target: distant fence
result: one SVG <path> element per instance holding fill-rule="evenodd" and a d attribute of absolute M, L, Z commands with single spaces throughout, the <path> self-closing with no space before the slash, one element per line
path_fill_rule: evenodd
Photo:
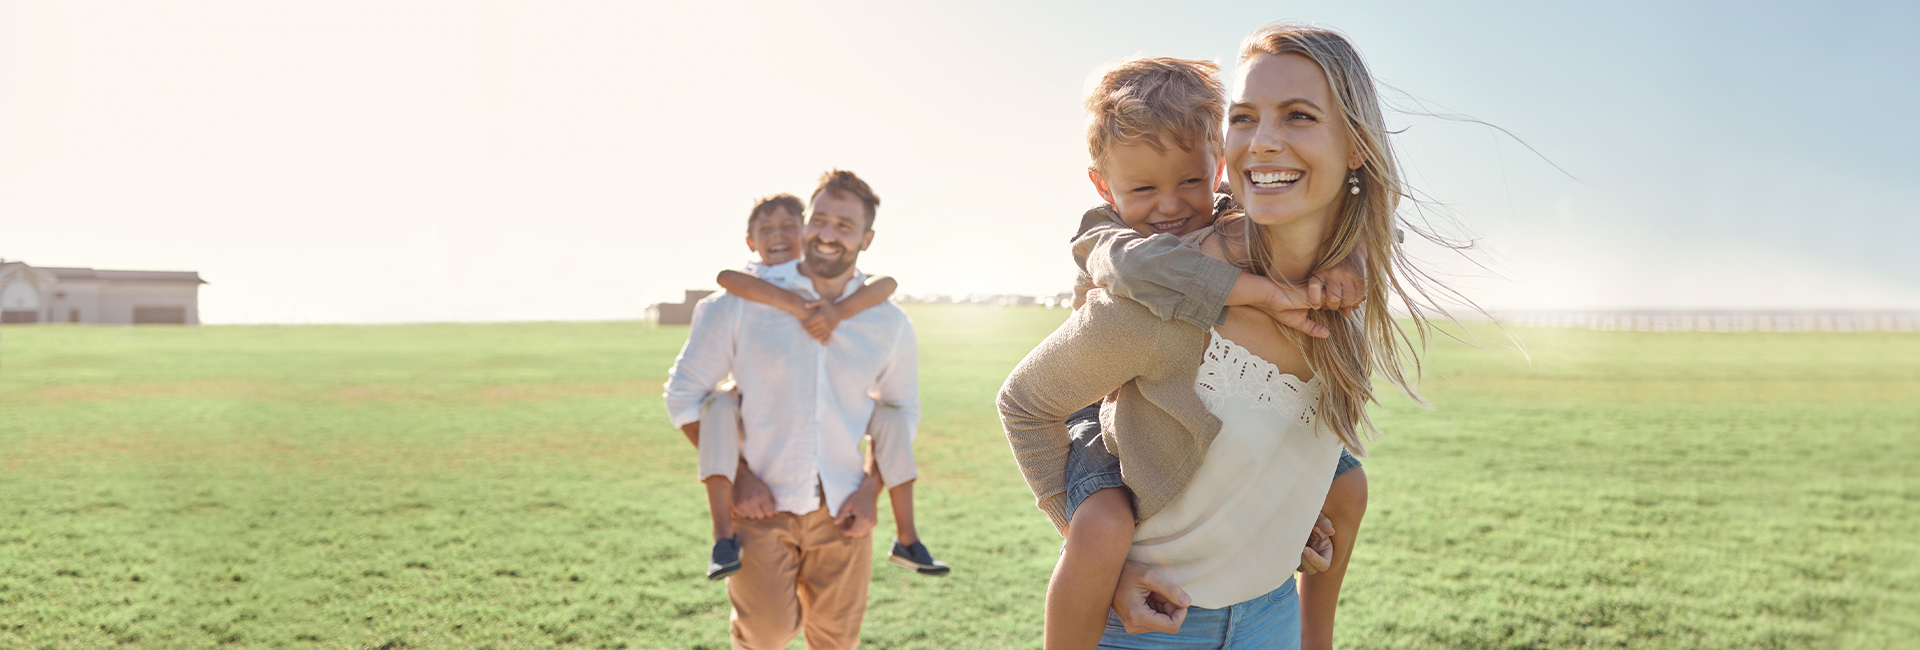
<path fill-rule="evenodd" d="M 1920 313 L 1804 312 L 1718 312 L 1696 313 L 1672 312 L 1502 312 L 1495 314 L 1499 321 L 1512 326 L 1651 332 L 1684 331 L 1720 332 L 1920 332 Z"/>

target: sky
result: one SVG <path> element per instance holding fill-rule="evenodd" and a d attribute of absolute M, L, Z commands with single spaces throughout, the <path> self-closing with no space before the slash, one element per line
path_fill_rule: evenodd
<path fill-rule="evenodd" d="M 36 265 L 201 272 L 205 323 L 632 319 L 749 261 L 743 226 L 755 198 L 782 191 L 804 196 L 828 168 L 852 169 L 883 199 L 862 269 L 899 278 L 903 294 L 1055 294 L 1072 286 L 1066 241 L 1081 212 L 1099 201 L 1088 182 L 1081 96 L 1092 70 L 1129 55 L 1174 56 L 1233 63 L 1241 37 L 1273 19 L 1307 20 L 1347 32 L 1384 86 L 1401 161 L 1430 208 L 1480 242 L 1470 258 L 1416 245 L 1411 251 L 1482 305 L 1497 310 L 1676 309 L 1920 310 L 1920 212 L 1912 197 L 1920 150 L 1920 42 L 1907 33 L 1920 19 L 1914 4 L 1411 2 L 732 2 L 0 2 L 0 257 Z"/>

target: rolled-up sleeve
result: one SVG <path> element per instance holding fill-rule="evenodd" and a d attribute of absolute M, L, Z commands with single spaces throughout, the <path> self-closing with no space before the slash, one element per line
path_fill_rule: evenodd
<path fill-rule="evenodd" d="M 676 428 L 698 421 L 702 404 L 730 374 L 733 367 L 734 345 L 739 326 L 737 301 L 716 299 L 701 300 L 695 307 L 687 341 L 670 370 L 664 396 L 669 417 Z"/>
<path fill-rule="evenodd" d="M 1225 315 L 1225 303 L 1241 273 L 1239 268 L 1208 256 L 1171 235 L 1144 236 L 1120 223 L 1112 221 L 1099 222 L 1089 219 L 1085 231 L 1073 240 L 1074 259 L 1095 285 L 1140 303 L 1161 320 L 1179 320 L 1207 329 L 1221 322 Z"/>
<path fill-rule="evenodd" d="M 874 439 L 874 451 L 886 488 L 890 489 L 918 477 L 913 457 L 912 446 L 920 416 L 917 381 L 917 341 L 911 325 L 903 320 L 901 333 L 897 338 L 890 360 L 878 377 L 870 396 L 877 402 L 866 433 Z"/>
<path fill-rule="evenodd" d="M 901 333 L 896 339 L 892 357 L 877 378 L 875 386 L 876 400 L 884 407 L 897 410 L 906 427 L 906 433 L 909 439 L 915 434 L 920 416 L 917 379 L 917 339 L 911 325 L 902 318 Z"/>

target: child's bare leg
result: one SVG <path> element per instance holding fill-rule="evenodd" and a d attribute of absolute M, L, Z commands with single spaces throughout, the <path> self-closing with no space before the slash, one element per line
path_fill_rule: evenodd
<path fill-rule="evenodd" d="M 716 541 L 734 538 L 734 533 L 731 516 L 733 486 L 731 480 L 724 476 L 715 475 L 705 478 L 705 482 L 712 521 L 713 536 Z"/>
<path fill-rule="evenodd" d="M 1339 593 L 1367 505 L 1367 486 L 1364 468 L 1356 468 L 1334 479 L 1322 510 L 1334 527 L 1332 560 L 1327 570 L 1302 577 L 1299 584 L 1301 610 L 1303 650 L 1325 650 L 1333 647 L 1334 623 Z"/>
<path fill-rule="evenodd" d="M 1117 583 L 1131 545 L 1134 523 L 1130 492 L 1123 488 L 1107 488 L 1094 492 L 1076 508 L 1069 524 L 1064 551 L 1049 584 L 1045 606 L 1044 641 L 1046 649 L 1094 648 L 1099 642 Z"/>
<path fill-rule="evenodd" d="M 896 537 L 902 545 L 911 545 L 919 541 L 914 523 L 913 494 L 914 480 L 909 480 L 889 489 L 889 498 L 897 532 Z"/>

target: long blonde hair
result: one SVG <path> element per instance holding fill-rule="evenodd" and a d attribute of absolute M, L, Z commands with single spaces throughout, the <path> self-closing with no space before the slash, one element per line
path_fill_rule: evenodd
<path fill-rule="evenodd" d="M 1415 266 L 1402 249 L 1396 225 L 1448 248 L 1463 249 L 1471 246 L 1405 223 L 1396 224 L 1401 197 L 1408 196 L 1388 134 L 1376 85 L 1359 53 L 1342 34 L 1327 28 L 1282 21 L 1258 29 L 1243 41 L 1238 62 L 1243 65 L 1254 56 L 1298 54 L 1315 61 L 1325 74 L 1352 142 L 1364 157 L 1358 171 L 1360 193 L 1345 198 L 1312 267 L 1314 273 L 1332 267 L 1357 251 L 1364 255 L 1366 298 L 1358 316 L 1349 318 L 1333 311 L 1314 310 L 1309 317 L 1329 328 L 1330 336 L 1322 340 L 1281 328 L 1302 350 L 1312 370 L 1326 384 L 1316 416 L 1356 455 L 1365 456 L 1365 441 L 1378 434 L 1366 408 L 1377 401 L 1370 377 L 1375 370 L 1421 405 L 1427 406 L 1416 389 L 1422 365 L 1413 341 L 1395 320 L 1387 304 L 1391 293 L 1408 310 L 1423 350 L 1430 339 L 1432 326 L 1425 312 L 1447 313 L 1428 294 L 1434 289 L 1472 304 Z M 1278 234 L 1243 217 L 1249 258 L 1242 263 L 1251 271 L 1285 282 L 1273 269 L 1273 251 L 1279 249 Z"/>

